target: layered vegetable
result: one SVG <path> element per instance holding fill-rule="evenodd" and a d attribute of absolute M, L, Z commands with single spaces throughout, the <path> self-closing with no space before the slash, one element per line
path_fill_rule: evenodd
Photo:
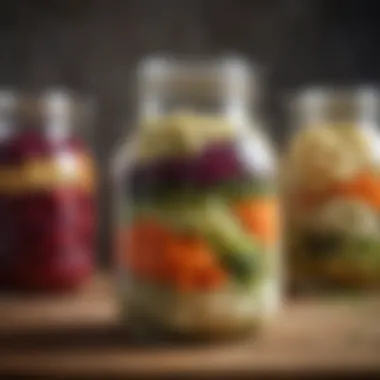
<path fill-rule="evenodd" d="M 272 255 L 279 237 L 279 212 L 273 179 L 270 174 L 260 170 L 260 161 L 247 163 L 242 151 L 234 126 L 221 119 L 193 115 L 179 114 L 152 121 L 143 129 L 139 139 L 140 151 L 133 168 L 125 180 L 124 190 L 125 200 L 132 193 L 133 204 L 123 203 L 121 227 L 118 234 L 119 253 L 125 268 L 132 278 L 161 287 L 189 292 L 208 292 L 232 287 L 247 288 L 257 287 L 269 274 L 268 257 Z"/>
<path fill-rule="evenodd" d="M 72 137 L 55 140 L 49 139 L 43 130 L 34 129 L 16 133 L 0 142 L 0 270 L 0 283 L 5 286 L 44 290 L 75 288 L 88 278 L 93 269 L 94 263 L 95 218 L 94 179 L 93 165 L 91 157 L 81 142 Z"/>
<path fill-rule="evenodd" d="M 286 162 L 285 192 L 287 197 L 289 232 L 294 270 L 299 275 L 343 285 L 355 285 L 380 281 L 380 180 L 379 161 L 373 145 L 379 142 L 372 130 L 349 125 L 335 125 L 307 129 L 300 133 L 293 143 Z"/>

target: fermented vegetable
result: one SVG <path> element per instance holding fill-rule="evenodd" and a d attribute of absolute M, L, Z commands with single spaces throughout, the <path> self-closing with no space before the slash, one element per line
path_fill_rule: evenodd
<path fill-rule="evenodd" d="M 220 337 L 253 331 L 257 324 L 276 309 L 278 304 L 278 273 L 276 267 L 280 234 L 278 201 L 276 188 L 273 152 L 269 144 L 249 121 L 236 120 L 228 111 L 206 113 L 193 107 L 191 111 L 173 110 L 154 113 L 139 120 L 139 127 L 131 143 L 122 147 L 117 162 L 117 193 L 116 212 L 118 216 L 115 230 L 119 265 L 119 289 L 122 308 L 133 331 L 151 332 L 150 337 L 159 330 L 166 336 L 179 335 L 187 337 Z M 169 80 L 176 76 L 171 71 Z M 219 75 L 214 80 L 225 80 Z M 187 91 L 181 85 L 180 91 Z"/>
<path fill-rule="evenodd" d="M 289 239 L 289 246 L 293 277 L 296 282 L 299 277 L 324 285 L 332 283 L 341 287 L 352 286 L 375 285 L 380 283 L 380 161 L 375 147 L 379 150 L 379 135 L 374 125 L 363 120 L 347 120 L 350 108 L 357 106 L 360 113 L 360 108 L 352 94 L 326 95 L 325 102 L 320 115 L 310 112 L 310 119 L 305 118 L 306 125 L 296 135 L 291 143 L 284 162 L 284 189 Z M 330 119 L 329 107 L 345 104 L 344 112 Z M 323 122 L 316 122 L 319 116 Z"/>

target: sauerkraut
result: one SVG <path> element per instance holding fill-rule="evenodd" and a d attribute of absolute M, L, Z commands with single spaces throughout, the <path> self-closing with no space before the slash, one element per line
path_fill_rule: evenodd
<path fill-rule="evenodd" d="M 356 283 L 356 285 L 367 283 L 364 279 L 380 280 L 380 186 L 379 161 L 370 146 L 374 144 L 376 133 L 368 133 L 368 129 L 350 125 L 333 124 L 307 128 L 298 134 L 291 145 L 284 164 L 285 171 L 283 184 L 286 198 L 291 260 L 294 272 L 299 272 L 293 260 L 302 261 L 303 277 L 318 278 L 322 284 L 335 280 L 342 285 Z"/>

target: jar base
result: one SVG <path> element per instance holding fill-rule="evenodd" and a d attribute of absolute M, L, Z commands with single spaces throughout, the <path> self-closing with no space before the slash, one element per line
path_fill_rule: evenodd
<path fill-rule="evenodd" d="M 299 279 L 293 279 L 287 286 L 288 291 L 286 292 L 291 296 L 305 295 L 337 296 L 335 295 L 346 296 L 357 296 L 364 295 L 366 296 L 371 293 L 378 294 L 380 287 L 378 282 L 345 283 L 329 280 L 317 280 L 303 279 L 297 278 Z"/>
<path fill-rule="evenodd" d="M 255 338 L 259 334 L 262 323 L 260 320 L 256 320 L 234 326 L 229 325 L 229 328 L 217 328 L 213 329 L 205 328 L 188 329 L 187 331 L 168 327 L 163 325 L 140 313 L 130 312 L 124 313 L 123 318 L 126 328 L 130 333 L 132 338 L 144 344 L 178 344 L 182 343 L 191 344 L 209 344 L 230 341 L 238 341 Z"/>

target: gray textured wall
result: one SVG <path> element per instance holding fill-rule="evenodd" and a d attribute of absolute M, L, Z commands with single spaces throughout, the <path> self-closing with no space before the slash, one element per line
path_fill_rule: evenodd
<path fill-rule="evenodd" d="M 113 147 L 126 128 L 131 105 L 128 97 L 129 71 L 141 56 L 154 52 L 195 53 L 212 53 L 235 52 L 247 55 L 266 67 L 266 90 L 263 94 L 264 104 L 272 135 L 280 143 L 286 132 L 281 103 L 283 92 L 295 86 L 315 81 L 378 81 L 380 62 L 377 44 L 379 28 L 378 1 L 360 0 L 207 0 L 76 0 L 1 0 L 0 5 L 0 80 L 3 85 L 15 85 L 35 87 L 62 83 L 96 97 L 99 107 L 93 130 L 93 145 L 101 170 L 103 180 L 100 189 L 101 219 L 100 252 L 104 259 L 109 251 L 109 186 L 106 180 L 106 165 Z"/>

